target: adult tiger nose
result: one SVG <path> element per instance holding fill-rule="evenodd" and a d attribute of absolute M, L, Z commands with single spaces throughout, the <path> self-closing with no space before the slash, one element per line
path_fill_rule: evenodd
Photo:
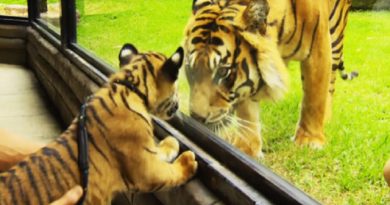
<path fill-rule="evenodd" d="M 204 123 L 206 122 L 206 118 L 201 116 L 196 113 L 191 111 L 190 114 L 190 116 L 199 122 Z"/>

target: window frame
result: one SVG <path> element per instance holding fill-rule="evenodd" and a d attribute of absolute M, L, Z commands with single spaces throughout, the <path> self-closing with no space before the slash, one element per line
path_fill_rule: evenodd
<path fill-rule="evenodd" d="M 204 166 L 208 166 L 208 161 L 207 156 L 211 156 L 225 167 L 247 183 L 255 190 L 260 193 L 267 199 L 276 204 L 320 204 L 317 201 L 260 163 L 255 161 L 239 151 L 229 144 L 217 136 L 208 129 L 186 115 L 179 113 L 180 117 L 176 116 L 167 123 L 156 119 L 154 121 L 156 128 L 160 132 L 170 134 L 178 138 L 183 146 L 189 148 L 197 146 L 206 154 L 199 157 Z M 75 0 L 61 0 L 61 32 L 59 34 L 48 27 L 46 22 L 40 19 L 38 1 L 34 0 L 28 0 L 28 17 L 20 17 L 4 16 L 0 15 L 0 23 L 9 24 L 13 24 L 30 25 L 39 32 L 42 36 L 56 47 L 89 76 L 92 80 L 102 86 L 114 71 L 113 67 L 100 58 L 77 43 L 77 30 L 76 7 Z M 253 199 L 250 192 L 244 190 L 242 194 L 247 196 L 248 200 Z M 227 186 L 233 184 L 226 181 L 222 178 L 219 180 Z M 186 140 L 180 137 L 178 131 L 186 136 Z M 258 201 L 253 201 L 256 205 Z M 87 62 L 87 65 L 81 62 Z"/>

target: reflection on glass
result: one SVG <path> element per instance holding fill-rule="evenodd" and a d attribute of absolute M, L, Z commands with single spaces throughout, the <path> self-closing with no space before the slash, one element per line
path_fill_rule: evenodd
<path fill-rule="evenodd" d="M 60 26 L 61 8 L 61 4 L 60 0 L 40 0 L 39 9 L 40 14 L 40 18 L 46 22 L 49 27 L 55 31 L 55 32 L 60 33 Z"/>
<path fill-rule="evenodd" d="M 0 15 L 11 16 L 23 17 L 27 17 L 28 16 L 27 5 L 27 0 L 2 0 L 0 3 Z"/>

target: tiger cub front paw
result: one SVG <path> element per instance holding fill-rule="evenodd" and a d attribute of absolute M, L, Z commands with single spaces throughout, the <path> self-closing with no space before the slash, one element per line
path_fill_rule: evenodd
<path fill-rule="evenodd" d="M 173 161 L 173 159 L 177 157 L 179 150 L 179 142 L 174 138 L 170 136 L 167 136 L 164 140 L 160 141 L 159 146 L 161 157 L 162 160 L 169 162 Z"/>
<path fill-rule="evenodd" d="M 198 164 L 195 159 L 195 154 L 191 151 L 185 151 L 175 160 L 175 164 L 179 165 L 181 167 L 184 180 L 187 180 L 193 176 L 197 170 Z"/>

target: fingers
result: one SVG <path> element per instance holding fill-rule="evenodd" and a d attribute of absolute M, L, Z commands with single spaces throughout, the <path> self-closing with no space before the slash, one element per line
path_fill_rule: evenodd
<path fill-rule="evenodd" d="M 75 205 L 78 201 L 82 195 L 83 191 L 81 187 L 82 186 L 76 186 L 74 187 L 63 195 L 61 198 L 51 203 L 50 205 Z"/>

